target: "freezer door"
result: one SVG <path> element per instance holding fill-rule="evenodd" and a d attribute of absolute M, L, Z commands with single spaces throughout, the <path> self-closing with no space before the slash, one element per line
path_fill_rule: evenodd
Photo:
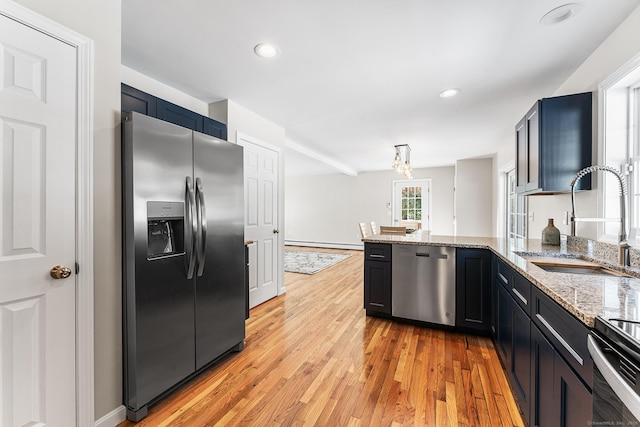
<path fill-rule="evenodd" d="M 131 121 L 124 121 L 123 156 L 123 238 L 124 242 L 123 265 L 124 274 L 123 287 L 124 358 L 125 377 L 124 392 L 125 403 L 129 411 L 137 411 L 153 399 L 195 371 L 194 318 L 194 281 L 186 278 L 185 262 L 188 251 L 191 226 L 186 207 L 190 203 L 186 193 L 188 179 L 192 178 L 192 134 L 190 130 L 133 112 Z"/>
<path fill-rule="evenodd" d="M 243 147 L 194 131 L 194 177 L 196 189 L 196 206 L 201 219 L 198 229 L 202 232 L 196 243 L 196 250 L 199 259 L 196 270 L 196 368 L 201 368 L 227 351 L 243 343 L 245 335 L 244 226 Z"/>

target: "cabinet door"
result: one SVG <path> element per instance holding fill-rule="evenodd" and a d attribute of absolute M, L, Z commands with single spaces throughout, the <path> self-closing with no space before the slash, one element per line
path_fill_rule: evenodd
<path fill-rule="evenodd" d="M 216 137 L 223 140 L 227 140 L 227 126 L 223 123 L 217 121 L 205 116 L 203 119 L 203 133 Z"/>
<path fill-rule="evenodd" d="M 156 118 L 157 98 L 149 94 L 134 88 L 125 84 L 121 84 L 121 110 L 123 113 L 136 112 L 144 114 Z"/>
<path fill-rule="evenodd" d="M 512 300 L 505 287 L 498 283 L 496 287 L 497 289 L 497 300 L 498 304 L 497 311 L 496 333 L 497 337 L 497 347 L 505 366 L 509 367 L 511 363 L 512 347 L 512 337 L 513 333 L 512 326 Z"/>
<path fill-rule="evenodd" d="M 513 337 L 511 366 L 511 376 L 515 386 L 514 394 L 519 403 L 525 419 L 529 419 L 531 378 L 530 321 L 528 316 L 512 298 L 511 300 L 512 331 Z"/>
<path fill-rule="evenodd" d="M 539 102 L 537 102 L 527 113 L 525 117 L 525 127 L 527 150 L 527 176 L 525 188 L 528 191 L 534 190 L 539 188 L 539 149 L 540 145 L 539 138 Z"/>
<path fill-rule="evenodd" d="M 559 416 L 559 421 L 554 424 L 563 427 L 583 426 L 592 424 L 592 395 L 588 388 L 587 388 L 560 355 L 556 352 L 554 363 L 554 379 L 555 383 L 554 392 L 554 401 L 556 404 L 556 411 Z"/>
<path fill-rule="evenodd" d="M 203 116 L 187 109 L 171 103 L 162 99 L 158 99 L 157 104 L 157 118 L 183 127 L 201 132 L 203 131 Z"/>
<path fill-rule="evenodd" d="M 491 255 L 489 251 L 480 249 L 458 249 L 456 255 L 456 326 L 489 332 L 491 312 Z"/>
<path fill-rule="evenodd" d="M 554 368 L 555 352 L 554 348 L 535 325 L 531 325 L 531 367 L 530 418 L 529 425 L 541 427 L 553 427 L 557 426 L 559 417 L 558 408 L 554 400 L 553 392 L 554 388 Z"/>
<path fill-rule="evenodd" d="M 372 312 L 391 315 L 391 262 L 375 261 L 366 260 L 364 264 L 365 269 L 364 274 L 364 306 L 368 313 Z"/>
<path fill-rule="evenodd" d="M 516 192 L 519 193 L 526 191 L 526 187 L 528 174 L 528 157 L 527 148 L 526 131 L 525 132 L 526 123 L 524 117 L 516 126 Z"/>

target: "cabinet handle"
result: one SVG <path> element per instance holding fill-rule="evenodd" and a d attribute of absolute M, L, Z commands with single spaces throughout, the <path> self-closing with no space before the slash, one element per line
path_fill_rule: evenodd
<path fill-rule="evenodd" d="M 584 362 L 582 358 L 564 339 L 546 320 L 541 314 L 535 314 L 538 319 L 546 328 L 560 343 L 576 360 L 580 365 L 584 365 Z"/>
<path fill-rule="evenodd" d="M 528 300 L 515 288 L 511 288 L 512 292 L 526 305 L 528 305 Z"/>
<path fill-rule="evenodd" d="M 372 254 L 368 256 L 371 258 L 385 258 L 385 256 L 383 255 L 378 255 Z"/>
<path fill-rule="evenodd" d="M 415 253 L 415 256 L 422 257 L 430 257 L 430 254 L 428 253 Z"/>
<path fill-rule="evenodd" d="M 508 284 L 508 281 L 506 277 L 500 273 L 498 273 L 498 277 L 504 284 Z"/>

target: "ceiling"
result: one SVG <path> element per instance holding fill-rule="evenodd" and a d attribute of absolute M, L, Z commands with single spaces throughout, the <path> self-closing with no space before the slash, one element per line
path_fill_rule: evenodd
<path fill-rule="evenodd" d="M 545 13 L 567 2 L 560 0 L 347 0 L 233 0 L 137 0 L 122 2 L 122 64 L 208 103 L 227 98 L 286 129 L 285 167 L 287 176 L 343 172 L 350 174 L 391 169 L 395 144 L 410 144 L 413 168 L 452 165 L 456 160 L 490 156 L 512 141 L 515 123 L 537 99 L 550 96 L 639 4 L 640 0 L 580 0 L 578 12 L 570 19 L 552 26 L 539 23 Z M 280 48 L 279 56 L 269 59 L 257 57 L 252 49 L 260 42 L 272 42 Z M 462 90 L 454 98 L 439 98 L 440 91 L 453 87 Z"/>

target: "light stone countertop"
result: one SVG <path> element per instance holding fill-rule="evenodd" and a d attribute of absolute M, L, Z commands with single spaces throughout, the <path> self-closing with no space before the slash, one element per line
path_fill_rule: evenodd
<path fill-rule="evenodd" d="M 567 250 L 566 244 L 559 246 L 541 245 L 540 240 L 508 239 L 473 237 L 431 235 L 420 231 L 405 236 L 385 235 L 374 235 L 361 240 L 367 243 L 379 243 L 444 246 L 489 249 L 590 328 L 594 326 L 595 316 L 607 318 L 619 318 L 638 321 L 640 308 L 640 270 L 635 268 L 624 269 L 596 258 L 587 257 L 585 253 Z M 572 274 L 546 271 L 527 260 L 533 256 L 560 257 L 569 259 L 578 258 L 597 262 L 607 267 L 631 274 L 633 278 L 613 276 Z"/>

